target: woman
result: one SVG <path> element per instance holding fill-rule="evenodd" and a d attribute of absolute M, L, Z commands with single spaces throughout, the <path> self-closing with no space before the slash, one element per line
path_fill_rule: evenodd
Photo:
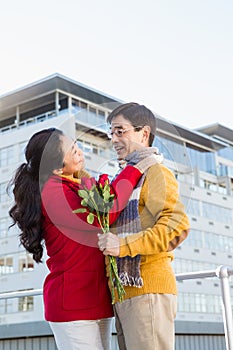
<path fill-rule="evenodd" d="M 83 349 L 91 350 L 110 349 L 112 308 L 110 295 L 105 274 L 105 264 L 104 257 L 97 245 L 97 239 L 98 225 L 89 225 L 86 220 L 88 213 L 74 214 L 73 210 L 81 207 L 81 200 L 77 193 L 80 182 L 80 177 L 88 174 L 83 171 L 84 159 L 82 152 L 73 140 L 66 136 L 59 130 L 53 128 L 40 131 L 33 135 L 27 145 L 25 153 L 26 161 L 18 168 L 12 181 L 15 203 L 8 213 L 21 230 L 20 241 L 27 251 L 33 254 L 33 258 L 37 263 L 41 262 L 43 251 L 43 242 L 44 240 L 48 256 L 47 265 L 50 271 L 45 280 L 43 293 L 45 312 L 45 319 L 49 322 L 55 337 L 58 349 L 66 350 Z M 114 222 L 120 212 L 125 206 L 134 187 L 141 176 L 145 162 L 137 163 L 137 167 L 127 166 L 113 182 L 111 186 L 116 198 L 110 216 L 110 223 Z"/>

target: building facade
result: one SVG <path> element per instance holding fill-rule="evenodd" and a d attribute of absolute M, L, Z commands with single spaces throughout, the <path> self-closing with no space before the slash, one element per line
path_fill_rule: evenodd
<path fill-rule="evenodd" d="M 24 151 L 27 141 L 35 132 L 48 127 L 58 127 L 77 140 L 85 155 L 86 169 L 94 176 L 104 172 L 113 176 L 118 170 L 117 160 L 107 137 L 106 117 L 121 101 L 63 76 L 56 74 L 0 97 L 0 293 L 29 290 L 41 288 L 47 271 L 44 255 L 43 264 L 36 264 L 19 244 L 18 231 L 15 227 L 8 229 L 11 223 L 8 212 L 12 199 L 11 193 L 5 191 L 17 166 L 24 161 Z M 176 273 L 206 270 L 212 270 L 221 265 L 233 265 L 233 130 L 218 124 L 195 130 L 188 129 L 157 116 L 157 133 L 154 143 L 164 155 L 164 162 L 174 173 L 179 183 L 180 193 L 191 221 L 191 231 L 189 237 L 175 252 L 174 268 Z M 225 349 L 216 344 L 224 344 L 222 313 L 219 280 L 214 278 L 210 279 L 178 282 L 179 297 L 176 325 L 177 349 L 183 349 L 186 337 L 210 337 L 211 343 L 216 336 L 216 343 L 202 349 Z M 43 319 L 43 307 L 41 295 L 11 299 L 0 299 L 0 345 L 12 338 L 21 338 L 25 335 L 35 337 L 52 337 Z M 231 298 L 233 294 L 233 284 L 231 280 Z"/>

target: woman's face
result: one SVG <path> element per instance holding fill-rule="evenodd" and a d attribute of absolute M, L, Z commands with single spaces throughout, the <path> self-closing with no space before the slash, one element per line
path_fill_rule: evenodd
<path fill-rule="evenodd" d="M 82 170 L 84 167 L 84 159 L 83 152 L 77 146 L 76 142 L 70 138 L 68 137 L 63 135 L 62 137 L 61 135 L 63 154 L 64 152 L 64 161 L 63 159 L 64 165 L 62 169 L 64 175 L 68 176 L 73 175 L 75 171 L 76 172 Z"/>

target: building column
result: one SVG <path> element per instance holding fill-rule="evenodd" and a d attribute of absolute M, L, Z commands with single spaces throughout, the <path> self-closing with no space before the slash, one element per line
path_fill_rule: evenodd
<path fill-rule="evenodd" d="M 20 110 L 18 105 L 16 108 L 16 117 L 15 122 L 17 130 L 19 128 L 20 118 Z"/>
<path fill-rule="evenodd" d="M 57 90 L 55 93 L 55 107 L 56 115 L 60 114 L 59 113 L 60 106 L 59 103 L 59 93 Z"/>

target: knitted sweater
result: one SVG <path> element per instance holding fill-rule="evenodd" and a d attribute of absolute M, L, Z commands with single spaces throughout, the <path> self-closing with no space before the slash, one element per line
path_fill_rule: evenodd
<path fill-rule="evenodd" d="M 141 276 L 144 282 L 143 287 L 139 288 L 128 286 L 124 287 L 126 292 L 125 299 L 148 293 L 177 294 L 176 281 L 174 273 L 171 264 L 174 257 L 171 249 L 173 249 L 187 236 L 189 228 L 189 221 L 182 204 L 179 199 L 178 186 L 177 182 L 171 171 L 161 164 L 156 164 L 149 168 L 141 190 L 139 201 L 139 209 L 142 231 L 124 238 L 120 238 L 120 257 L 129 256 L 133 257 L 139 254 L 141 255 L 141 261 L 140 266 Z M 117 292 L 115 295 L 117 302 Z"/>

